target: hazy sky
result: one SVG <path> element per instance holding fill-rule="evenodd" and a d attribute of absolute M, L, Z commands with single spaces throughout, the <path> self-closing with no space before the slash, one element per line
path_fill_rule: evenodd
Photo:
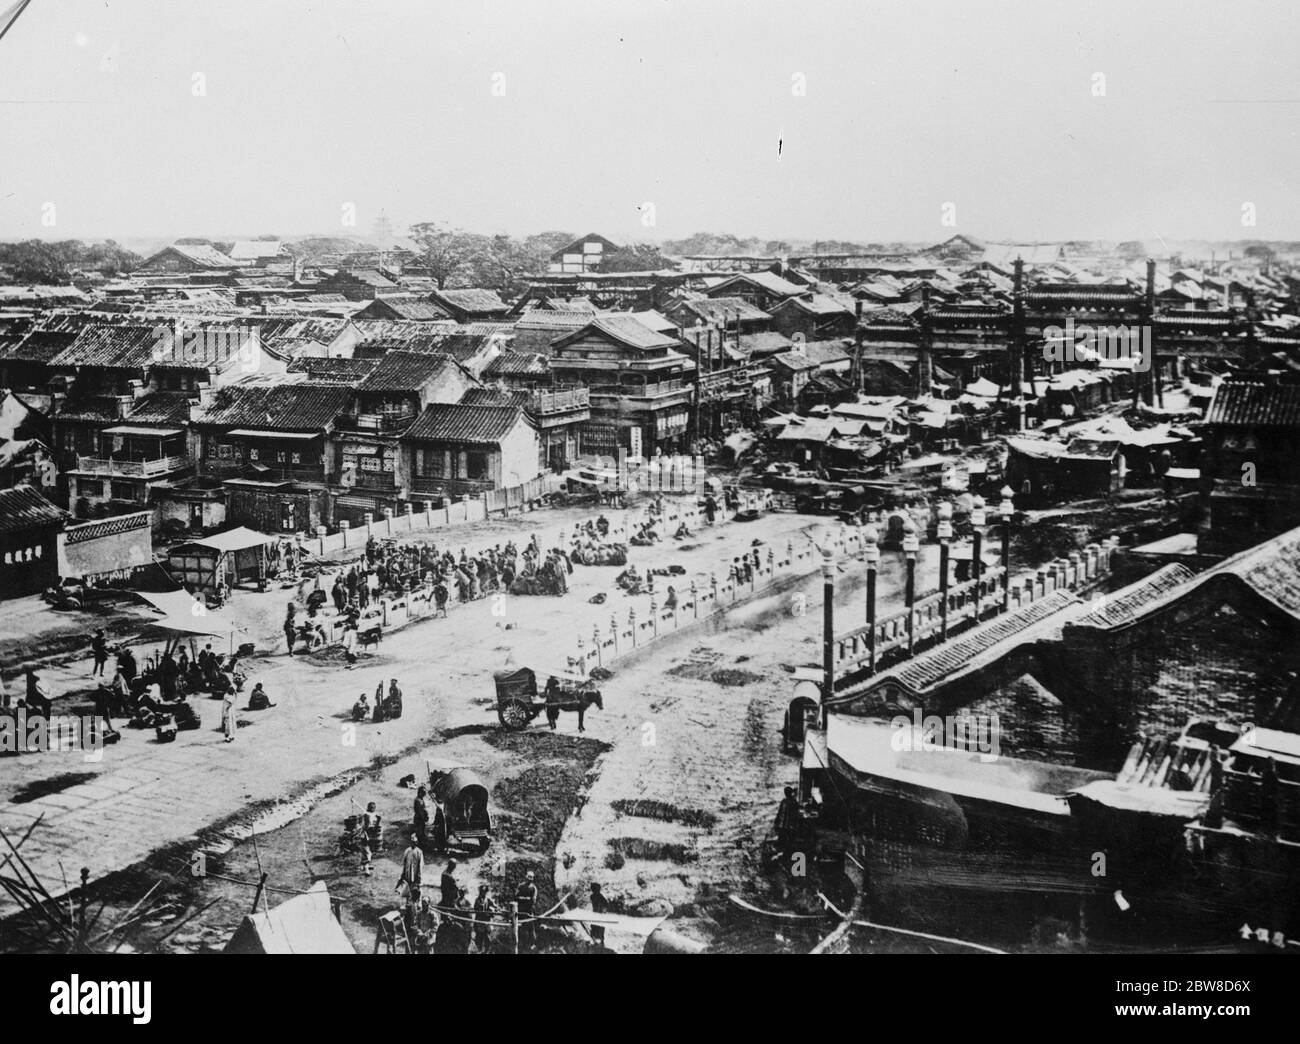
<path fill-rule="evenodd" d="M 677 237 L 705 229 L 747 235 L 937 241 L 956 232 L 997 239 L 1108 238 L 1300 238 L 1300 5 L 1293 2 L 926 0 L 553 0 L 36 0 L 0 44 L 0 238 L 366 232 L 382 208 L 399 229 L 416 220 L 442 220 L 481 232 L 598 231 L 617 239 Z M 1255 204 L 1256 227 L 1242 227 L 1243 203 Z M 942 224 L 944 203 L 955 204 L 955 227 Z M 41 225 L 46 203 L 54 203 L 55 227 Z M 342 224 L 347 203 L 355 205 L 356 227 Z"/>

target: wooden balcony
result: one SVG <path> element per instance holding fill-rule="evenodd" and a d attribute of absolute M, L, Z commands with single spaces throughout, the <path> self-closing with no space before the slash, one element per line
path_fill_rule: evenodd
<path fill-rule="evenodd" d="M 362 433 L 387 434 L 400 434 L 412 425 L 418 416 L 414 413 L 364 413 L 353 416 L 347 415 L 339 418 L 336 425 L 338 430 Z"/>
<path fill-rule="evenodd" d="M 590 403 L 590 394 L 588 388 L 579 388 L 563 391 L 541 391 L 534 394 L 530 400 L 530 408 L 536 413 L 543 416 L 560 413 L 589 409 Z"/>
<path fill-rule="evenodd" d="M 193 462 L 189 455 L 183 454 L 150 460 L 136 461 L 100 458 L 77 455 L 76 470 L 110 477 L 117 476 L 132 478 L 152 478 L 165 475 L 191 466 Z"/>

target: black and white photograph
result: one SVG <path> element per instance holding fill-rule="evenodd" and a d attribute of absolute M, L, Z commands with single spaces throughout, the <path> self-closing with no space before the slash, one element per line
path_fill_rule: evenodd
<path fill-rule="evenodd" d="M 875 967 L 1011 977 L 1009 958 L 1228 958 L 1238 975 L 1197 986 L 1194 967 L 1094 989 L 1091 1001 L 1116 1015 L 1250 1016 L 1251 961 L 1300 954 L 1300 7 L 1288 3 L 760 0 L 372 0 L 0 0 L 0 954 L 102 958 L 115 979 L 201 955 L 862 955 Z M 145 997 L 80 975 L 51 986 L 49 1013 L 149 1016 Z M 420 968 L 347 964 L 359 983 Z"/>

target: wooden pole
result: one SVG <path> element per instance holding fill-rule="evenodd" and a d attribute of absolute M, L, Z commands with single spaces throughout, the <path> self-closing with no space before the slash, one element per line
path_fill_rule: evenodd
<path fill-rule="evenodd" d="M 511 932 L 512 946 L 512 953 L 519 954 L 519 915 L 517 902 L 510 902 L 508 906 Z"/>
<path fill-rule="evenodd" d="M 259 902 L 263 894 L 264 888 L 269 876 L 267 872 L 262 872 L 257 887 L 251 910 L 252 913 L 256 913 Z"/>
<path fill-rule="evenodd" d="M 948 634 L 948 591 L 949 557 L 950 551 L 948 539 L 942 539 L 940 543 L 940 580 L 941 606 L 941 641 L 946 641 Z"/>

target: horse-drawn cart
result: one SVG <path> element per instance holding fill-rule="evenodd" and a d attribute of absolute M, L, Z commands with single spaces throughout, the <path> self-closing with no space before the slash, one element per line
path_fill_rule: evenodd
<path fill-rule="evenodd" d="M 544 690 L 539 693 L 537 685 L 537 674 L 529 667 L 494 672 L 497 700 L 498 718 L 505 729 L 522 730 L 542 713 L 546 712 L 549 724 L 554 730 L 560 711 L 577 711 L 579 720 L 579 731 L 584 731 L 583 719 L 586 709 L 593 705 L 599 709 L 603 708 L 602 696 L 592 679 L 564 672 L 543 673 L 547 680 Z"/>
<path fill-rule="evenodd" d="M 492 831 L 492 821 L 488 806 L 488 790 L 479 777 L 469 768 L 451 761 L 427 760 L 430 792 L 443 809 L 445 836 L 436 839 L 440 844 L 476 848 L 480 855 L 489 847 Z"/>

